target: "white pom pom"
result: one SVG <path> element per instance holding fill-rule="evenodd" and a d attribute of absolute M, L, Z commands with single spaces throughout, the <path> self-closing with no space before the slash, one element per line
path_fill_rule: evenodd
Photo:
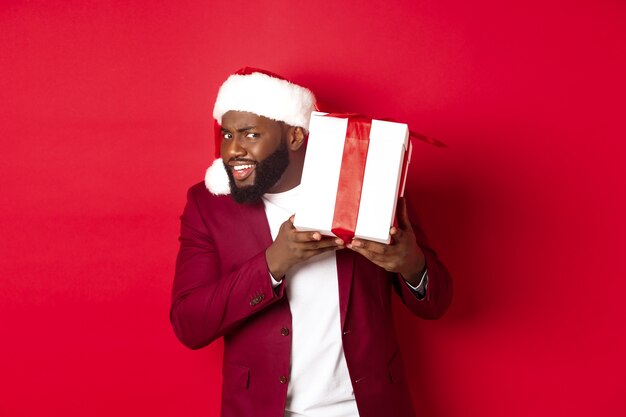
<path fill-rule="evenodd" d="M 212 194 L 217 195 L 226 195 L 230 194 L 230 190 L 229 179 L 225 169 L 221 158 L 217 158 L 213 163 L 207 170 L 205 176 L 205 186 Z"/>

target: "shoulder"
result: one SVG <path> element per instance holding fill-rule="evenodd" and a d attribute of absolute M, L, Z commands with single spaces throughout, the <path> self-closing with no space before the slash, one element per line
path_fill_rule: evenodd
<path fill-rule="evenodd" d="M 263 203 L 253 204 L 239 204 L 229 195 L 215 195 L 206 189 L 205 184 L 201 182 L 190 187 L 187 194 L 187 202 L 181 220 L 184 225 L 190 227 L 194 230 L 221 242 L 231 242 L 233 247 L 241 244 L 241 234 L 233 233 L 239 231 L 260 228 L 265 224 L 269 236 L 269 228 L 267 222 Z"/>
<path fill-rule="evenodd" d="M 201 197 L 205 197 L 205 194 L 209 196 L 214 196 L 207 189 L 204 184 L 204 182 L 199 182 L 189 187 L 188 192 L 188 196 Z"/>
<path fill-rule="evenodd" d="M 207 189 L 204 182 L 200 182 L 193 185 L 188 189 L 187 194 L 188 202 L 194 202 L 201 207 L 231 207 L 236 204 L 230 195 L 214 195 Z"/>
<path fill-rule="evenodd" d="M 187 200 L 183 216 L 187 219 L 194 219 L 207 225 L 214 222 L 218 219 L 223 220 L 224 216 L 229 217 L 237 212 L 236 202 L 228 195 L 215 195 L 208 191 L 203 181 L 190 187 L 187 192 Z"/>
<path fill-rule="evenodd" d="M 190 187 L 187 193 L 187 208 L 196 211 L 206 220 L 213 223 L 225 221 L 229 219 L 235 218 L 239 219 L 242 215 L 247 216 L 264 213 L 264 206 L 262 202 L 255 204 L 240 204 L 234 201 L 230 194 L 226 195 L 216 195 L 211 193 L 206 187 L 204 182 L 200 182 Z"/>

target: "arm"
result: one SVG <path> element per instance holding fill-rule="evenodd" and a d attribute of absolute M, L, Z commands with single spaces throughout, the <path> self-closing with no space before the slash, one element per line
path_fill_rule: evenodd
<path fill-rule="evenodd" d="M 452 295 L 452 280 L 447 270 L 430 247 L 425 235 L 419 226 L 414 215 L 410 216 L 406 201 L 403 197 L 399 202 L 397 215 L 398 227 L 392 227 L 390 232 L 393 238 L 393 244 L 387 245 L 355 238 L 349 247 L 390 272 L 395 272 L 394 279 L 394 287 L 405 305 L 410 309 L 413 314 L 426 319 L 436 319 L 442 316 L 450 304 Z M 420 282 L 425 267 L 428 280 L 424 297 L 419 297 L 405 282 L 417 286 Z"/>
<path fill-rule="evenodd" d="M 434 250 L 431 248 L 426 236 L 421 228 L 414 212 L 407 207 L 407 213 L 411 213 L 410 220 L 410 224 L 418 246 L 421 250 L 424 256 L 428 279 L 428 283 L 426 287 L 426 293 L 423 299 L 419 300 L 415 297 L 413 292 L 402 282 L 396 288 L 405 305 L 415 314 L 425 319 L 437 319 L 441 317 L 448 308 L 451 302 L 453 291 L 453 284 L 451 276 L 445 266 L 440 260 Z"/>
<path fill-rule="evenodd" d="M 322 252 L 342 248 L 343 242 L 337 239 L 323 237 L 317 232 L 299 232 L 293 227 L 292 220 L 283 222 L 275 241 L 225 275 L 221 275 L 220 259 L 212 233 L 206 225 L 195 196 L 190 189 L 187 203 L 181 219 L 180 249 L 177 258 L 170 317 L 176 336 L 188 347 L 197 349 L 205 346 L 221 336 L 235 330 L 246 319 L 262 311 L 284 297 L 284 285 L 272 285 L 271 275 L 280 282 L 291 267 Z"/>
<path fill-rule="evenodd" d="M 177 257 L 170 317 L 176 336 L 188 347 L 196 349 L 206 346 L 214 340 L 234 329 L 247 318 L 263 310 L 284 296 L 282 285 L 274 290 L 268 277 L 268 270 L 263 250 L 225 275 L 220 275 L 220 260 L 214 240 L 201 215 L 196 198 L 190 190 L 181 220 L 180 249 Z"/>

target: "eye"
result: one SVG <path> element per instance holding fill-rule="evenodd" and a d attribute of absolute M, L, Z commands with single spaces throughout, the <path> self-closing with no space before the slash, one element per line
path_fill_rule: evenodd
<path fill-rule="evenodd" d="M 231 140 L 233 137 L 231 133 L 226 132 L 222 132 L 222 136 L 224 140 Z"/>
<path fill-rule="evenodd" d="M 252 132 L 250 132 L 246 134 L 246 138 L 253 139 L 255 139 L 260 137 L 260 134 Z"/>

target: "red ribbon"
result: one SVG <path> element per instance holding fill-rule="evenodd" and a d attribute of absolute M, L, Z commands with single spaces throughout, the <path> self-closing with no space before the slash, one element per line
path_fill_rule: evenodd
<path fill-rule="evenodd" d="M 409 136 L 416 139 L 423 141 L 432 145 L 437 146 L 435 147 L 447 148 L 446 144 L 434 138 L 423 135 L 419 133 L 413 131 L 409 131 Z"/>
<path fill-rule="evenodd" d="M 358 115 L 327 114 L 331 117 L 348 118 L 348 124 L 345 139 L 334 213 L 331 231 L 346 243 L 351 242 L 356 228 L 365 168 L 369 145 L 371 125 L 371 119 Z"/>

